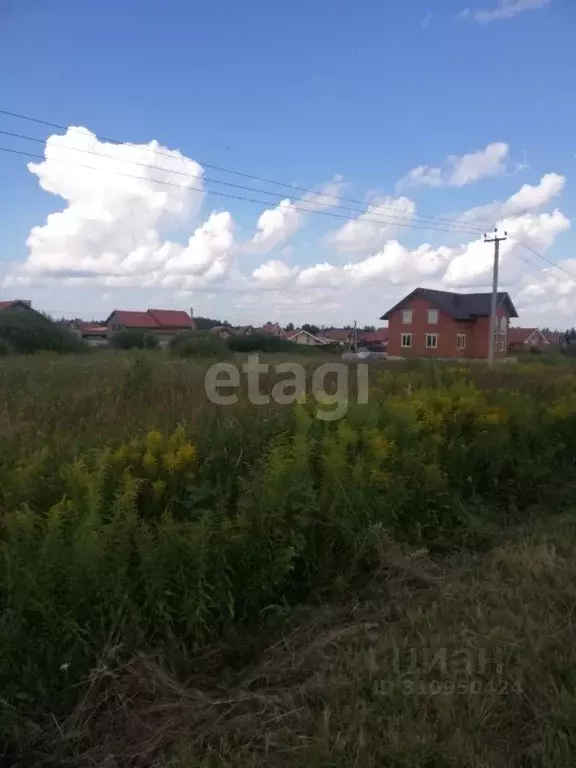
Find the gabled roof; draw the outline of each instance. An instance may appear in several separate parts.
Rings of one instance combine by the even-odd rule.
[[[186,311],[174,310],[150,309],[147,311],[156,321],[160,328],[185,328],[192,329],[195,327],[195,323]]]
[[[469,320],[479,317],[490,315],[492,293],[475,293],[465,294],[421,288],[416,288],[382,316],[381,320],[388,320],[392,314],[400,309],[412,298],[419,297],[427,299],[430,303],[456,320]],[[506,304],[509,317],[518,317],[518,314],[507,292],[498,292],[497,297],[497,305]]]
[[[137,311],[115,310],[106,321],[106,325],[114,314],[118,324],[127,328],[150,329],[192,329],[196,326],[191,318],[186,311],[171,310],[159,310]]]
[[[361,332],[359,335],[359,341],[366,343],[382,343],[388,340],[388,328],[380,328],[375,331],[367,332]]]
[[[507,334],[507,338],[508,344],[522,344],[527,343],[531,336],[535,335],[535,340],[543,341],[543,339],[538,337],[540,335],[537,328],[531,328],[509,327]]]
[[[7,309],[13,308],[20,307],[31,309],[31,302],[27,300],[12,300],[10,301],[0,301],[0,311]]]
[[[351,330],[341,329],[330,329],[323,332],[323,336],[329,340],[338,341],[347,341],[350,336],[352,332]]]
[[[143,311],[137,311],[115,310],[106,321],[108,323],[111,317],[114,315],[117,323],[127,328],[132,328],[151,329],[160,328],[155,318],[147,312]]]
[[[322,344],[326,344],[328,340],[319,336],[317,336],[305,330],[300,328],[301,329],[296,329],[290,332],[286,333],[288,340],[292,340],[297,336],[304,334],[318,341]]]

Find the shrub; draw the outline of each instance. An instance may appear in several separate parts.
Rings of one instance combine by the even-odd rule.
[[[44,351],[51,351],[60,353],[86,351],[89,347],[67,327],[53,321],[48,317],[36,311],[18,310],[9,310],[0,313],[0,341],[10,350],[16,353],[29,354]]]
[[[111,339],[111,346],[117,349],[129,350],[130,349],[153,349],[158,347],[158,339],[154,334],[144,330],[136,329],[125,329],[114,334]]]
[[[213,357],[224,358],[229,355],[229,349],[225,341],[219,337],[208,333],[200,333],[193,331],[186,331],[173,338],[169,345],[171,353],[179,357]]]
[[[2,339],[0,339],[0,357],[5,356],[9,354],[11,350],[10,347],[6,341]]]
[[[307,347],[285,339],[271,335],[261,334],[248,334],[250,335],[231,337],[228,341],[228,346],[232,351],[248,353],[253,352],[272,353],[293,352],[304,353],[314,351],[316,347]]]

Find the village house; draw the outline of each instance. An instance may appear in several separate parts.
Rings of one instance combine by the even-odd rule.
[[[417,288],[384,314],[380,319],[388,321],[388,340],[387,349],[389,357],[487,358],[489,349],[491,302],[492,295],[488,293],[464,294]],[[497,329],[494,340],[495,357],[505,357],[507,353],[509,320],[519,316],[507,292],[497,294]]]
[[[551,331],[541,330],[537,328],[530,328],[510,327],[508,335],[508,343],[510,352],[526,350],[537,349],[542,351],[554,346],[558,347],[563,346],[564,342],[563,334],[556,331]]]
[[[329,343],[328,340],[313,334],[303,329],[296,329],[285,334],[288,340],[298,344],[310,346],[324,346]]]
[[[108,344],[108,330],[105,324],[92,322],[84,322],[79,320],[75,320],[68,323],[69,329],[90,346],[104,346]]]
[[[9,300],[7,301],[0,301],[0,311],[15,310],[19,310],[37,312],[32,307],[31,301],[27,300]]]
[[[387,353],[388,341],[388,328],[379,328],[374,331],[361,331],[358,335],[358,340],[359,346],[365,347],[372,352],[381,353]]]
[[[155,336],[161,346],[166,346],[178,333],[197,329],[194,320],[187,312],[179,310],[171,310],[151,309],[146,311],[114,310],[105,322],[107,329],[107,336],[109,340],[115,333],[126,330],[137,330],[149,332]]]

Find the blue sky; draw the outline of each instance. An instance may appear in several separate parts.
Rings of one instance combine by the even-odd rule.
[[[0,9],[0,108],[68,126],[83,126],[97,135],[145,145],[153,139],[202,165],[208,163],[319,190],[332,182],[331,193],[362,201],[383,201],[410,218],[409,199],[418,214],[453,218],[473,208],[508,199],[526,185],[537,187],[546,173],[564,177],[562,185],[539,207],[523,211],[522,234],[538,251],[576,275],[575,235],[569,224],[576,214],[576,198],[571,181],[576,172],[576,56],[573,43],[576,27],[576,8],[571,0],[412,0],[401,3],[326,1],[188,3],[183,1],[124,3],[80,3],[75,0],[4,0]],[[157,249],[142,268],[158,267],[148,280],[117,266],[127,255],[126,216],[108,222],[106,237],[81,215],[66,232],[45,231],[33,247],[26,241],[33,227],[45,227],[48,214],[67,209],[68,188],[84,173],[97,198],[119,179],[60,163],[52,194],[40,188],[39,176],[27,170],[25,157],[0,152],[1,261],[4,271],[3,297],[26,294],[45,310],[103,317],[116,306],[166,305],[189,306],[238,321],[290,320],[375,322],[390,301],[419,284],[460,286],[464,282],[462,262],[478,253],[463,236],[406,227],[336,248],[334,234],[345,221],[313,213],[265,247],[249,247],[265,206],[215,197],[208,182],[203,200],[188,201],[178,219],[167,200],[170,223],[162,222],[160,243],[185,243],[214,211],[230,213],[214,225],[235,230],[218,269],[209,274],[185,271],[186,252],[177,255],[179,281],[167,277]],[[576,297],[567,275],[540,272],[547,264],[524,251],[530,267],[511,246],[504,280],[520,301],[529,322],[568,322]],[[466,183],[449,182],[456,160],[496,144],[506,146],[497,164]],[[64,132],[0,115],[0,129],[44,139]],[[433,257],[443,265],[422,271],[418,264],[422,244],[453,250]],[[538,233],[539,217],[559,209],[564,219],[544,237]],[[334,268],[326,282],[299,277],[301,271],[324,263]],[[1,135],[0,146],[43,153],[43,146]],[[420,165],[437,170],[416,185],[398,182]],[[252,180],[235,178],[204,168],[204,175],[262,187]],[[467,285],[486,284],[489,274],[472,269]],[[132,199],[134,217],[145,229],[151,224]],[[70,152],[76,164],[91,158]],[[280,197],[265,196],[273,210]],[[388,248],[387,257],[364,264]],[[257,273],[261,266],[272,262],[279,266]],[[407,251],[399,256],[394,250],[396,241]],[[97,266],[106,251],[106,270]],[[51,171],[47,164],[41,174],[48,180]],[[446,273],[455,258],[461,265]],[[343,272],[345,265],[366,265]],[[58,267],[49,266],[56,253]]]

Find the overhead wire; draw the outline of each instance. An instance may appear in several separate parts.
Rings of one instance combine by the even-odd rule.
[[[149,178],[111,169],[105,169],[79,163],[70,162],[64,159],[55,158],[50,160],[67,164],[73,167],[78,167],[103,173],[108,173],[138,180],[160,184],[181,189],[205,192],[205,188],[178,184],[165,180]],[[416,222],[387,221],[382,219],[372,217],[371,214],[363,214],[364,221],[414,229],[431,230],[456,234],[466,234],[477,237],[480,233],[470,230],[459,230]],[[300,212],[326,216],[355,222],[358,218],[325,210],[319,210],[291,205],[291,209]],[[272,202],[214,190],[210,190],[210,194],[236,200],[269,206]],[[7,147],[0,146],[0,151],[44,161],[45,156]]]
[[[356,199],[328,193],[321,193],[317,190],[263,177],[255,174],[250,174],[210,163],[200,160],[196,160],[201,165],[207,168],[272,185],[279,186],[294,191],[294,190],[333,199],[337,201],[347,202],[366,207],[366,202]],[[2,109],[0,109],[0,114],[53,128],[66,132],[72,127]],[[93,134],[99,141],[119,145],[131,146],[161,156],[165,156],[174,159],[174,154],[151,148],[142,144],[137,144],[103,136],[97,134]],[[432,216],[425,214],[415,214],[414,217],[424,220],[460,226],[461,222],[456,219]],[[398,213],[399,209],[385,204],[378,204],[373,207]]]
[[[109,159],[115,162],[133,164],[147,169],[170,173],[189,178],[195,179],[199,182],[206,182],[260,194],[264,194],[276,197],[283,197],[283,193],[265,190],[212,178],[200,175],[140,162],[136,160],[123,159],[91,150],[65,145],[59,143],[58,148],[90,155],[99,158]],[[312,205],[326,205],[332,209],[339,209],[350,212],[357,213],[363,217],[367,215],[373,216],[380,215],[360,209],[352,208],[333,203],[326,203],[319,199],[313,200],[302,197],[292,196],[293,200]],[[395,225],[397,221],[404,222],[413,221],[414,217],[410,215],[404,215],[392,216],[384,213],[385,218],[375,220],[387,225]],[[0,130],[0,134],[45,145],[45,140],[11,132]],[[464,234],[472,234],[473,230],[469,227],[455,223],[455,227],[441,231],[449,231],[460,232]],[[322,192],[316,192],[317,198],[325,197]],[[279,204],[275,201],[268,201],[265,205]],[[417,221],[417,223],[424,224],[428,222]],[[311,207],[310,212],[315,212]]]

